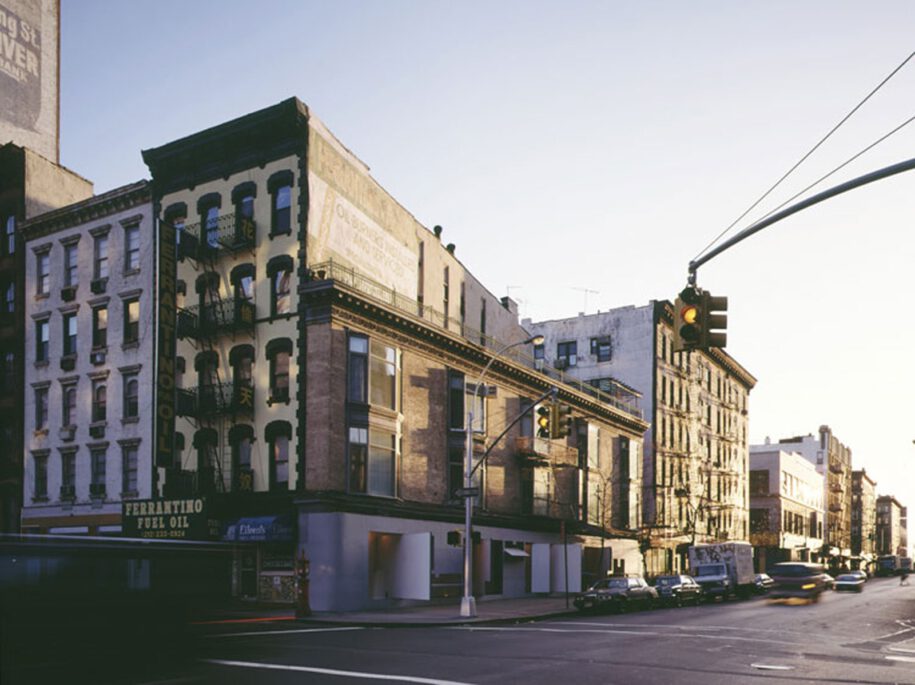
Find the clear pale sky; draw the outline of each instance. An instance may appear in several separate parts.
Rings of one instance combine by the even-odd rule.
[[[650,2],[304,1],[162,0],[152,3],[88,0],[62,1],[61,162],[95,182],[97,193],[148,176],[139,152],[296,95],[371,168],[375,178],[426,226],[441,224],[462,262],[498,296],[509,294],[520,303],[522,316],[539,320],[674,297],[685,283],[687,264],[915,49],[915,2]],[[728,351],[760,380],[750,397],[751,441],[813,433],[824,423],[853,451],[853,464],[878,480],[878,490],[915,507],[912,346],[915,341],[915,175],[913,171],[839,197],[777,224],[710,262],[698,272],[700,286],[730,298]],[[744,227],[915,114],[915,58],[737,228]],[[826,181],[817,190],[915,156],[915,122]]]

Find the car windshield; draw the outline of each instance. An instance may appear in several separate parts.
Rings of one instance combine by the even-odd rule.
[[[591,590],[610,589],[624,589],[628,587],[628,581],[624,578],[612,578],[608,579],[603,579],[596,582],[590,587]]]
[[[724,565],[720,564],[713,564],[711,565],[703,565],[698,567],[695,575],[699,577],[725,575],[726,573]]]
[[[679,577],[675,576],[664,576],[657,579],[655,584],[659,586],[666,586],[679,584]]]
[[[772,574],[780,576],[793,578],[819,575],[823,575],[822,570],[815,567],[809,567],[802,565],[787,565],[783,566],[778,566],[773,569]]]
[[[848,581],[857,582],[860,578],[854,574],[844,574],[837,577],[836,581]]]

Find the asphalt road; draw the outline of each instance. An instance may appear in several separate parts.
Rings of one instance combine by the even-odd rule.
[[[200,672],[193,674],[213,683],[312,683],[334,685],[377,682],[449,684],[549,685],[692,683],[704,685],[733,685],[739,683],[915,683],[915,586],[900,587],[897,579],[871,579],[862,594],[827,592],[817,605],[763,598],[676,609],[660,609],[620,615],[586,615],[524,624],[422,628],[366,628],[301,624],[275,624],[209,635],[200,651]]]

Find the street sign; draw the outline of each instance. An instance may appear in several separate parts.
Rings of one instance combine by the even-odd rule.
[[[480,493],[479,487],[471,487],[469,488],[460,488],[455,490],[455,496],[462,498],[474,498],[479,497]]]

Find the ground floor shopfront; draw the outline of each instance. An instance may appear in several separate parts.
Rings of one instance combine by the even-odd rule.
[[[298,516],[299,554],[309,562],[308,602],[312,611],[349,611],[394,607],[460,597],[463,593],[463,530],[456,523],[342,512],[301,512]],[[543,593],[579,592],[584,585],[609,572],[641,573],[641,557],[636,540],[583,535],[562,535],[558,533],[488,525],[475,526],[471,544],[473,552],[473,592],[475,596],[521,597]]]

